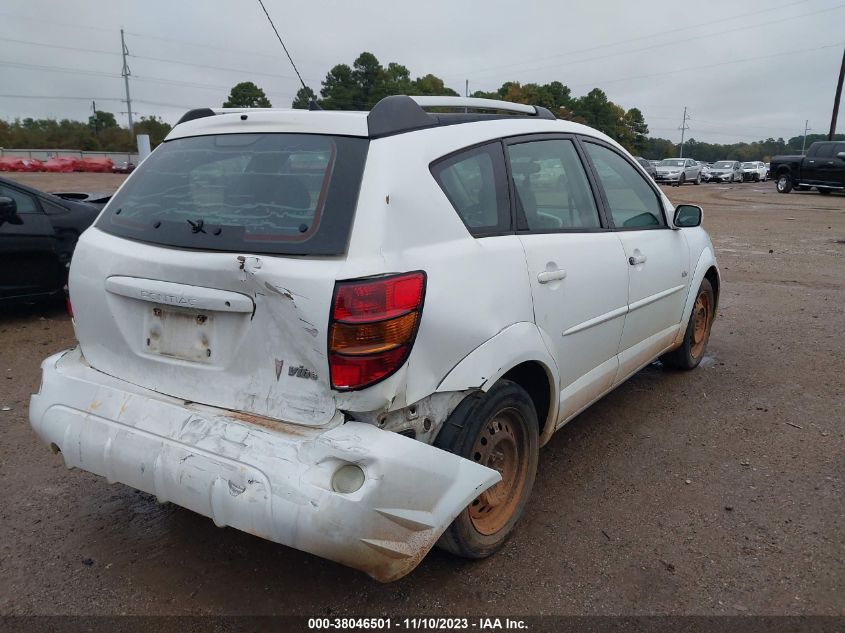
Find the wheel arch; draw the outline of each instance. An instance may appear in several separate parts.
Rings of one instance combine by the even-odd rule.
[[[715,305],[714,312],[718,307],[721,285],[721,278],[712,248],[708,246],[703,249],[699,258],[688,289],[681,321],[681,324],[685,324],[689,321],[698,290],[703,280],[707,279],[713,288]],[[675,345],[681,345],[685,332],[685,327],[680,327],[675,341]]]
[[[436,392],[476,390],[488,391],[501,377],[515,382],[528,392],[537,410],[541,445],[545,443],[554,432],[559,408],[559,370],[536,324],[528,322],[520,322],[507,327],[465,356],[438,385]]]

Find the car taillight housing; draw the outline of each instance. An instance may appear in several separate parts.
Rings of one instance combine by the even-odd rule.
[[[332,388],[343,391],[359,389],[370,386],[390,376],[404,364],[410,352],[418,328],[424,301],[426,276],[423,271],[407,273],[376,278],[337,282],[335,286],[328,340],[329,362]]]

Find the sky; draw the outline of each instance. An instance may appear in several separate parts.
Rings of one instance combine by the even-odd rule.
[[[470,91],[497,89],[504,81],[537,82],[561,81],[578,97],[597,86],[623,108],[640,107],[652,135],[679,142],[683,107],[689,108],[687,139],[723,143],[802,135],[807,119],[812,133],[828,132],[839,68],[845,46],[845,3],[834,0],[774,0],[745,3],[736,0],[666,3],[596,0],[563,3],[559,0],[430,0],[411,3],[394,0],[263,0],[306,83],[318,92],[327,71],[337,63],[351,64],[362,51],[372,52],[385,67],[391,61],[406,65],[414,78],[432,72],[463,95],[467,79]],[[0,119],[21,117],[88,119],[95,99],[99,110],[111,111],[126,126],[120,38],[121,27],[125,32],[134,116],[158,116],[173,124],[189,108],[222,105],[234,83],[250,80],[262,87],[275,107],[288,107],[300,85],[257,0],[4,0],[0,5]],[[836,130],[845,132],[845,106]]]

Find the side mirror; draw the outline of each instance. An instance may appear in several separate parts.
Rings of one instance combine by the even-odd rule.
[[[843,151],[837,153],[837,157],[840,159],[845,160],[845,151]]]
[[[10,197],[0,196],[0,220],[6,221],[10,221],[13,217],[17,215],[17,208],[16,201]]]
[[[696,205],[681,204],[676,207],[673,224],[679,228],[689,228],[701,226],[703,211],[701,207]]]

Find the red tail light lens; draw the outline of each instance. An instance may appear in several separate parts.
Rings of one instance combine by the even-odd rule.
[[[340,390],[352,390],[369,386],[389,376],[402,366],[410,352],[419,323],[425,291],[425,274],[421,271],[373,279],[336,283],[329,334],[329,360],[332,388]]]

